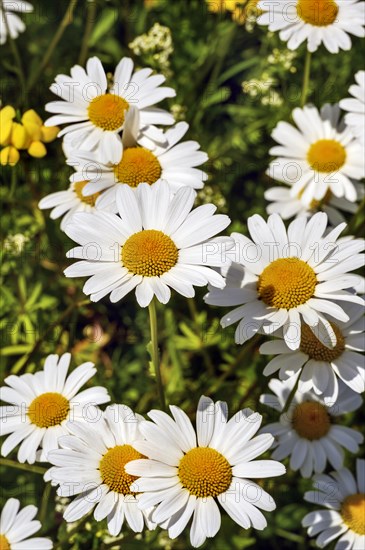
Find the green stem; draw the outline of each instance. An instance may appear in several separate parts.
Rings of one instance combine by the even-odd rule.
[[[88,54],[89,46],[89,41],[96,17],[96,4],[95,0],[91,0],[87,6],[87,16],[83,38],[78,62],[80,65],[84,65]]]
[[[29,464],[24,464],[14,461],[10,459],[2,458],[0,458],[0,466],[5,466],[29,472],[37,473],[43,475],[44,475],[47,470],[48,469],[44,468],[37,466]]]
[[[161,404],[163,410],[166,410],[166,405],[164,392],[161,374],[160,368],[159,355],[158,345],[157,324],[157,320],[155,298],[153,298],[149,305],[149,316],[151,336],[152,352],[151,354],[152,358],[152,362],[156,378],[157,386],[159,397]]]
[[[29,92],[37,81],[39,77],[42,73],[48,64],[53,53],[55,49],[62,37],[67,26],[71,23],[73,15],[74,10],[77,4],[78,0],[70,0],[70,1],[63,18],[52,40],[49,45],[47,50],[40,64],[33,74],[30,78],[27,86],[25,91]]]
[[[309,90],[310,73],[311,65],[311,54],[312,53],[307,50],[306,54],[304,70],[303,81],[302,91],[301,98],[301,105],[303,108],[306,103]]]
[[[346,235],[350,235],[357,236],[356,233],[360,230],[364,220],[365,204],[365,199],[364,197],[359,205],[357,210],[353,215],[351,220],[347,226],[345,231]],[[362,236],[360,232],[359,236]]]
[[[10,187],[9,196],[10,199],[13,198],[15,191],[16,187],[17,175],[17,167],[15,166],[14,165],[11,169],[11,183]]]
[[[42,497],[39,515],[39,520],[43,526],[45,521],[48,507],[48,502],[50,498],[52,489],[51,483],[47,483],[44,490]]]
[[[17,68],[17,72],[22,93],[22,100],[25,89],[25,76],[21,60],[17,46],[15,41],[12,37],[10,31],[8,20],[4,8],[3,4],[3,0],[0,0],[0,5],[1,11],[3,15],[7,37],[10,45]]]
[[[298,375],[296,382],[288,397],[283,410],[281,414],[285,414],[289,409],[295,395],[298,389],[300,375]]]
[[[209,376],[214,377],[215,375],[215,369],[212,361],[209,354],[204,346],[203,341],[201,347],[199,351],[203,357],[203,361]],[[199,333],[201,328],[198,321],[198,313],[194,299],[187,298],[188,305],[191,317],[193,321],[197,333]]]

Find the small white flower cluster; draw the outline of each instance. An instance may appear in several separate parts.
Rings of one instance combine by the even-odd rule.
[[[3,246],[4,251],[10,254],[17,256],[21,254],[24,249],[25,244],[29,241],[29,237],[20,233],[15,234],[7,236],[4,241]]]
[[[297,70],[293,63],[297,56],[296,52],[287,49],[281,50],[275,47],[267,58],[267,62],[271,65],[280,65],[286,70],[294,74]]]
[[[259,98],[262,105],[279,106],[283,104],[283,99],[280,95],[274,88],[277,83],[276,79],[268,74],[263,72],[260,79],[253,79],[246,81],[242,82],[242,92],[248,95],[252,98]]]
[[[146,33],[136,37],[133,41],[129,43],[129,47],[135,55],[142,57],[146,56],[149,62],[153,62],[153,66],[167,76],[171,76],[170,65],[170,57],[174,51],[171,32],[169,28],[158,23],[155,23],[151,29]]]

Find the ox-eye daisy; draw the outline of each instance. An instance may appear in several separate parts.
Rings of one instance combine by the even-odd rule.
[[[319,211],[323,211],[328,215],[329,223],[333,226],[337,225],[346,221],[345,213],[354,215],[359,207],[358,202],[352,202],[343,197],[337,197],[329,190],[321,201],[312,200],[311,204],[304,204],[302,199],[303,195],[300,193],[295,197],[292,196],[290,187],[284,186],[282,187],[273,187],[267,190],[264,195],[266,200],[271,201],[266,209],[268,214],[278,213],[285,221],[295,216],[299,216],[303,215],[310,216]],[[364,198],[364,188],[363,184],[356,182],[352,182],[359,202]]]
[[[18,499],[10,498],[6,502],[1,512],[0,519],[0,550],[48,550],[53,548],[53,543],[49,539],[41,537],[31,537],[42,528],[40,521],[34,519],[38,511],[37,507],[30,504],[19,511],[20,503]]]
[[[273,179],[283,182],[291,187],[290,193],[292,198],[299,198],[304,206],[311,207],[317,201],[322,201],[329,192],[336,197],[343,197],[352,203],[358,199],[355,184],[350,179],[360,180],[365,174],[365,163],[361,145],[349,129],[338,123],[340,110],[338,105],[332,106],[327,104],[322,107],[320,114],[315,106],[306,106],[302,109],[298,108],[294,109],[292,115],[298,129],[286,122],[280,121],[271,135],[280,144],[270,149],[270,154],[279,156],[271,162],[267,172]]]
[[[138,127],[133,127],[139,116],[135,116],[127,128],[127,137],[125,131],[122,138],[124,153],[116,164],[99,162],[97,152],[77,152],[66,161],[77,169],[71,177],[72,182],[83,182],[86,176],[89,181],[82,189],[83,195],[95,197],[100,192],[105,191],[96,201],[96,207],[105,210],[110,208],[117,213],[116,200],[116,192],[120,184],[126,184],[133,188],[137,188],[139,184],[144,183],[151,185],[162,179],[168,182],[172,191],[176,192],[180,187],[187,186],[197,189],[202,188],[207,177],[204,172],[195,168],[208,160],[207,154],[199,150],[199,144],[195,141],[179,142],[189,129],[188,123],[181,122],[164,133],[164,140],[161,144],[138,134]]]
[[[270,433],[275,437],[274,450],[271,457],[275,460],[281,460],[290,456],[290,468],[295,471],[300,470],[302,476],[308,478],[314,473],[322,473],[325,469],[328,461],[335,470],[343,466],[344,456],[343,447],[353,453],[357,453],[364,438],[360,432],[342,425],[337,421],[336,417],[357,409],[363,404],[360,396],[341,383],[339,395],[335,401],[325,401],[311,392],[296,391],[293,397],[288,410],[281,415],[279,422],[268,424],[260,431],[264,433]],[[274,394],[265,394],[260,397],[260,402],[280,412],[284,410],[287,401],[295,385],[295,379],[282,382],[273,378],[268,384]]]
[[[349,92],[353,97],[344,99],[340,101],[340,107],[349,113],[345,115],[345,123],[350,128],[353,133],[361,142],[364,147],[365,143],[365,71],[363,70],[357,72],[355,76],[356,83],[350,87]]]
[[[94,518],[98,521],[107,518],[109,532],[113,536],[118,536],[125,520],[133,531],[138,532],[142,531],[146,517],[137,506],[139,496],[129,488],[137,478],[125,472],[125,464],[144,457],[136,448],[136,443],[143,438],[139,430],[140,417],[125,405],[112,405],[107,407],[103,414],[100,410],[98,417],[93,419],[89,424],[76,422],[69,425],[71,435],[60,437],[60,449],[49,452],[49,461],[54,465],[45,475],[45,480],[51,480],[53,484],[59,484],[58,494],[63,497],[77,496],[68,506],[64,513],[64,519],[69,522],[74,522],[86,515],[95,507]]]
[[[302,521],[303,527],[308,527],[308,536],[317,536],[316,545],[322,548],[331,542],[337,540],[333,550],[362,550],[365,546],[365,461],[358,459],[356,463],[357,474],[356,479],[348,468],[343,468],[328,475],[321,474],[314,476],[314,490],[306,492],[304,499],[318,506],[322,504],[327,510],[321,509],[307,514]]]
[[[357,0],[261,0],[258,4],[258,8],[264,12],[258,19],[258,24],[268,25],[270,31],[274,32],[279,31],[281,40],[287,41],[288,49],[295,50],[304,42],[308,41],[308,51],[315,52],[322,42],[330,53],[338,53],[340,49],[345,50],[351,50],[351,40],[348,34],[352,34],[359,37],[364,37],[364,3]]]
[[[364,324],[364,308],[355,304],[350,304],[343,307],[350,320],[345,322],[334,319],[330,321],[337,340],[336,345],[331,348],[324,345],[313,333],[304,322],[301,328],[301,340],[300,349],[293,352],[286,344],[284,340],[276,340],[263,343],[260,348],[260,354],[277,355],[267,365],[264,370],[264,375],[269,376],[279,371],[279,376],[282,380],[299,378],[299,391],[303,392],[312,391],[316,394],[335,402],[338,394],[338,377],[355,392],[360,393],[365,392],[365,372],[364,359],[360,352],[365,351]]]
[[[46,462],[49,451],[58,448],[58,437],[68,433],[66,425],[67,421],[82,420],[87,420],[87,411],[90,404],[98,405],[110,401],[109,395],[104,387],[93,387],[78,393],[80,389],[97,371],[92,362],[84,363],[67,376],[71,356],[68,352],[59,357],[55,355],[49,355],[45,360],[44,369],[33,374],[28,373],[20,376],[10,375],[5,380],[7,386],[0,387],[0,399],[10,405],[1,407],[1,418],[0,431],[1,435],[11,434],[4,442],[1,448],[1,455],[6,456],[21,442],[17,457],[20,462],[34,463],[36,459]]]
[[[40,201],[38,205],[40,209],[47,209],[52,208],[50,216],[53,220],[62,217],[60,227],[62,231],[65,231],[66,226],[69,222],[74,214],[78,212],[91,212],[95,211],[95,206],[98,199],[102,194],[98,192],[87,196],[83,195],[83,190],[88,183],[88,180],[72,182],[67,190],[52,193],[46,196]],[[106,207],[102,209],[109,211]]]
[[[186,297],[194,297],[193,285],[204,286],[209,282],[221,288],[225,285],[223,277],[208,266],[222,266],[227,261],[225,251],[234,245],[230,237],[214,237],[218,233],[226,228],[230,221],[226,215],[213,215],[217,207],[210,204],[201,206],[191,211],[196,194],[192,188],[182,187],[173,197],[168,183],[161,181],[154,185],[140,184],[136,191],[127,185],[119,185],[116,198],[119,215],[102,212],[75,214],[66,228],[66,233],[81,245],[69,251],[68,257],[82,259],[65,270],[65,275],[69,277],[91,276],[82,289],[95,302],[110,293],[110,301],[117,302],[135,288],[137,301],[143,307],[147,307],[155,294],[159,302],[166,303],[170,300],[170,287]]]
[[[260,426],[262,417],[250,410],[241,410],[228,421],[227,403],[221,402],[214,404],[212,400],[203,396],[199,401],[196,420],[197,434],[186,414],[177,406],[169,406],[174,420],[166,413],[155,410],[147,414],[153,422],[141,421],[140,430],[147,440],[136,442],[135,447],[139,452],[148,457],[126,465],[126,472],[141,477],[132,484],[131,489],[143,492],[139,499],[139,505],[143,510],[157,505],[151,516],[152,521],[166,525],[171,538],[175,538],[182,532],[193,515],[190,537],[192,546],[198,547],[209,537],[214,537],[220,528],[221,518],[217,500],[235,522],[244,528],[264,529],[268,523],[259,509],[270,511],[275,510],[275,503],[270,495],[250,479],[277,476],[285,473],[285,467],[277,461],[253,460],[267,450],[274,438],[268,433],[253,438]]]
[[[0,6],[0,45],[3,45],[7,39],[8,29],[12,39],[17,38],[19,34],[25,30],[25,25],[18,15],[12,12],[25,13],[33,12],[33,5],[23,0],[13,1],[15,0],[3,0]]]
[[[165,81],[165,77],[161,75],[151,75],[152,69],[146,68],[133,73],[133,61],[129,58],[123,58],[116,67],[112,84],[109,90],[107,77],[100,61],[96,56],[87,60],[86,71],[80,65],[75,65],[71,70],[71,76],[58,75],[50,88],[52,92],[61,97],[62,101],[54,101],[47,104],[44,108],[49,112],[57,114],[46,121],[46,125],[53,125],[68,124],[59,134],[59,137],[67,134],[72,146],[90,151],[97,147],[103,161],[119,162],[122,154],[122,143],[119,134],[123,128],[127,113],[132,105],[139,110],[141,129],[155,124],[173,124],[173,117],[165,111],[152,106],[166,98],[175,96],[175,92],[172,88],[159,86]]]
[[[327,214],[317,213],[309,221],[304,217],[297,218],[286,229],[280,216],[272,214],[266,223],[260,215],[250,217],[247,224],[253,241],[240,234],[232,233],[237,246],[226,254],[235,260],[229,268],[225,268],[226,286],[223,290],[211,288],[204,300],[209,304],[219,306],[239,306],[222,318],[221,325],[226,327],[240,321],[236,331],[236,342],[242,344],[260,330],[271,333],[282,327],[285,341],[290,349],[295,350],[299,348],[301,339],[301,324],[303,320],[327,346],[336,346],[336,336],[326,316],[330,315],[337,320],[347,322],[349,318],[345,311],[334,300],[364,304],[364,300],[348,291],[359,281],[358,277],[347,273],[363,265],[364,257],[359,253],[364,249],[365,241],[361,239],[351,239],[338,240],[338,236],[345,227],[344,223],[326,234]]]

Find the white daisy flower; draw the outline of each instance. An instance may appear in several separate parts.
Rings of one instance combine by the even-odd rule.
[[[99,192],[86,196],[83,194],[83,190],[88,183],[88,180],[72,182],[67,190],[55,192],[48,195],[41,200],[37,206],[41,209],[47,209],[52,208],[50,215],[51,219],[57,219],[62,217],[60,227],[62,231],[65,231],[66,226],[69,222],[74,214],[78,212],[94,212],[96,203],[101,194]],[[109,211],[106,207],[102,209]]]
[[[38,511],[37,507],[32,505],[26,506],[19,511],[20,503],[18,499],[10,498],[6,502],[1,512],[0,519],[0,550],[48,550],[53,548],[53,544],[51,540],[43,537],[33,537],[31,536],[40,530],[42,526],[40,522],[34,519]]]
[[[264,12],[257,20],[258,24],[267,25],[271,32],[279,31],[280,38],[285,41],[290,50],[296,50],[303,42],[308,41],[307,47],[310,52],[315,52],[322,43],[330,53],[337,53],[341,50],[350,50],[352,45],[349,34],[359,37],[365,37],[364,24],[364,3],[356,0],[261,0],[256,7]]]
[[[10,405],[1,406],[0,431],[1,435],[11,434],[4,442],[1,448],[1,455],[6,456],[21,442],[17,456],[19,462],[34,463],[36,459],[42,461],[47,461],[48,453],[53,449],[58,449],[58,438],[62,435],[69,433],[66,422],[77,420],[87,420],[88,408],[91,404],[96,405],[108,402],[110,398],[105,388],[101,387],[93,387],[78,393],[80,388],[96,373],[93,363],[87,362],[79,366],[67,377],[71,356],[68,352],[60,356],[56,355],[49,355],[45,360],[44,369],[33,374],[28,373],[20,376],[12,375],[5,378],[6,386],[0,387],[0,399]],[[40,453],[36,451],[41,448]]]
[[[351,130],[355,136],[359,139],[363,146],[365,145],[365,71],[363,70],[357,72],[355,76],[356,83],[350,87],[349,92],[353,97],[341,100],[339,105],[344,111],[348,111],[348,113],[345,117],[345,123]]]
[[[111,405],[95,420],[87,425],[75,422],[68,426],[71,434],[60,438],[60,448],[49,453],[50,462],[54,465],[45,475],[45,480],[51,480],[53,484],[59,484],[58,495],[64,497],[77,496],[67,507],[64,513],[64,519],[68,522],[74,522],[86,515],[95,507],[94,518],[98,521],[107,518],[109,534],[116,537],[120,532],[125,519],[132,531],[139,532],[143,530],[145,519],[148,526],[153,527],[145,515],[137,506],[139,495],[131,490],[130,486],[137,478],[127,473],[124,466],[128,463],[144,456],[136,450],[136,444],[143,438],[139,430],[140,417],[125,405]]]
[[[343,468],[329,475],[321,474],[314,476],[314,490],[305,493],[305,500],[315,504],[324,506],[326,509],[317,510],[306,515],[302,522],[303,527],[308,527],[308,536],[317,536],[316,543],[321,549],[337,539],[333,550],[362,550],[365,546],[365,460],[356,459],[357,480],[348,468]]]
[[[349,412],[353,412],[362,405],[362,398],[342,383],[336,401],[326,401],[320,398],[310,391],[306,392],[296,391],[293,397],[288,410],[280,416],[280,421],[268,424],[262,429],[260,433],[270,433],[276,438],[273,447],[272,459],[280,461],[290,456],[290,468],[295,471],[300,470],[301,475],[306,479],[314,473],[323,473],[329,461],[334,469],[342,468],[344,460],[344,448],[353,453],[357,453],[364,440],[362,433],[348,427],[341,425],[337,417]],[[293,378],[284,382],[274,379],[270,380],[269,387],[275,395],[271,394],[263,394],[260,398],[260,402],[280,412],[284,410],[287,401],[297,381]]]
[[[358,253],[365,249],[365,241],[361,239],[349,239],[337,240],[346,225],[342,223],[327,234],[327,215],[321,212],[314,215],[309,221],[304,217],[297,218],[286,229],[280,216],[272,214],[266,223],[260,215],[254,215],[248,219],[248,228],[253,241],[238,233],[231,234],[237,246],[228,254],[235,260],[229,268],[225,268],[226,286],[223,290],[212,288],[205,297],[206,303],[218,306],[239,306],[224,316],[220,322],[224,328],[239,321],[235,336],[236,343],[242,344],[262,329],[266,333],[272,333],[282,327],[285,341],[291,350],[299,349],[301,338],[301,324],[303,320],[324,344],[333,348],[336,344],[336,336],[327,316],[343,322],[350,321],[347,313],[334,300],[364,304],[364,300],[348,291],[359,282],[359,277],[347,273],[360,267],[364,264],[364,255]]]
[[[192,546],[198,547],[208,538],[215,536],[220,527],[221,517],[217,501],[236,523],[246,529],[253,527],[261,530],[267,526],[266,519],[259,509],[271,511],[276,507],[273,498],[258,485],[247,478],[260,478],[283,475],[286,468],[277,461],[253,460],[268,449],[274,439],[269,433],[253,438],[260,426],[263,417],[247,409],[240,411],[228,421],[227,403],[221,402],[215,403],[204,395],[199,401],[196,420],[197,435],[187,415],[177,406],[169,406],[174,420],[166,413],[154,410],[147,414],[153,422],[141,421],[140,430],[147,440],[136,442],[135,447],[139,452],[148,457],[126,465],[126,472],[140,477],[130,488],[143,493],[139,499],[139,506],[143,509],[157,505],[151,516],[154,522],[167,525],[170,538],[176,538],[184,529],[193,515],[190,538]]]
[[[284,220],[303,215],[309,217],[318,211],[323,211],[328,215],[329,223],[333,226],[343,223],[347,220],[342,212],[354,215],[359,207],[358,202],[352,202],[343,197],[337,197],[329,190],[320,202],[313,200],[310,205],[303,203],[302,198],[303,194],[299,193],[296,197],[292,197],[290,188],[286,187],[273,187],[264,192],[265,199],[272,202],[267,206],[266,210],[268,214],[278,213]],[[364,185],[353,181],[358,200],[361,201],[364,197]]]
[[[162,125],[168,125],[173,123],[173,117],[166,111],[152,107],[167,97],[173,97],[177,94],[172,88],[159,86],[165,81],[165,77],[161,75],[151,75],[152,69],[146,68],[133,73],[133,61],[129,58],[123,58],[116,67],[112,85],[109,90],[107,77],[100,61],[96,56],[87,60],[86,71],[80,65],[75,65],[71,70],[71,76],[58,75],[50,88],[52,92],[61,97],[62,101],[54,101],[47,104],[45,108],[48,112],[57,113],[45,122],[46,127],[63,124],[68,124],[58,135],[60,137],[67,134],[72,146],[90,151],[97,147],[103,161],[117,163],[122,155],[122,142],[119,135],[124,126],[126,115],[132,105],[139,110],[141,129],[155,124]]]
[[[97,152],[77,152],[66,161],[77,169],[76,173],[70,177],[73,182],[84,182],[86,175],[89,182],[85,186],[82,191],[86,197],[93,196],[97,193],[104,192],[96,201],[96,207],[103,210],[110,209],[117,213],[116,200],[116,192],[120,184],[126,184],[133,188],[137,188],[140,183],[147,183],[151,185],[162,179],[168,182],[173,193],[183,186],[187,186],[197,189],[202,188],[207,177],[204,172],[195,168],[208,160],[207,154],[199,150],[199,144],[195,141],[189,141],[178,143],[188,130],[189,126],[186,122],[180,122],[163,134],[164,142],[160,144],[140,134],[138,139],[134,137],[136,133],[136,128],[128,128],[128,137],[125,138],[126,130],[122,138],[124,149],[122,156],[116,164],[99,162]]]
[[[24,32],[25,28],[25,25],[18,15],[12,12],[25,13],[33,12],[33,5],[23,0],[3,0],[0,9],[0,45],[3,45],[7,39],[7,26],[8,26],[10,35],[12,39],[16,39],[20,33]]]
[[[306,106],[302,109],[298,108],[294,109],[292,115],[298,129],[286,122],[280,121],[271,135],[280,144],[270,149],[270,154],[279,156],[271,162],[267,172],[269,176],[278,181],[283,182],[291,187],[290,194],[292,198],[299,198],[304,206],[309,207],[316,201],[322,201],[328,192],[338,198],[343,197],[352,203],[358,199],[356,188],[352,179],[359,180],[365,176],[365,163],[360,142],[355,138],[350,130],[339,123],[339,106],[326,104],[322,108],[320,113],[315,106]]]
[[[194,297],[193,285],[204,286],[209,282],[221,288],[225,285],[223,277],[207,266],[223,266],[227,260],[225,252],[235,244],[229,237],[214,237],[229,225],[230,219],[225,215],[213,215],[217,207],[210,204],[201,206],[191,211],[196,194],[192,188],[182,187],[173,197],[168,183],[161,181],[153,185],[141,184],[135,190],[126,185],[119,185],[116,198],[119,215],[102,212],[75,214],[66,228],[66,233],[81,245],[69,251],[68,257],[82,259],[65,270],[66,277],[91,276],[82,289],[95,302],[110,293],[110,300],[116,303],[135,287],[137,301],[141,307],[146,307],[155,295],[160,302],[167,303],[170,298],[170,287],[186,297]]]
[[[267,365],[264,370],[264,375],[269,376],[279,371],[280,380],[295,379],[299,376],[299,391],[304,393],[309,391],[335,402],[338,395],[338,379],[342,380],[354,392],[361,393],[365,391],[365,370],[364,359],[360,352],[365,351],[364,324],[364,307],[354,304],[343,307],[349,318],[347,322],[336,320],[330,321],[332,329],[336,336],[336,345],[331,348],[324,345],[313,333],[304,322],[301,328],[301,342],[299,350],[293,351],[287,346],[284,340],[275,340],[263,343],[260,348],[260,354],[277,355]]]

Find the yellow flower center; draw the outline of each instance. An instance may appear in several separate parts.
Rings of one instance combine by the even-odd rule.
[[[156,156],[150,151],[142,147],[132,147],[126,149],[123,154],[122,160],[114,167],[114,173],[118,182],[127,184],[132,187],[136,187],[141,183],[153,184],[160,178],[162,171],[161,166]]]
[[[46,428],[58,425],[62,423],[66,419],[70,409],[69,401],[64,396],[59,393],[51,392],[47,392],[35,398],[31,403],[28,410],[28,415],[31,422],[41,428]]]
[[[130,491],[130,486],[138,477],[128,474],[125,470],[125,465],[131,461],[145,457],[130,445],[126,444],[124,445],[118,445],[108,450],[101,460],[99,466],[99,468],[103,483],[104,483],[108,486],[110,490],[124,495],[137,494]]]
[[[307,302],[313,296],[317,282],[315,273],[311,267],[303,261],[292,256],[291,258],[280,258],[270,263],[263,271],[259,278],[257,288],[259,296],[265,304],[272,307],[279,308],[283,308],[289,310]]]
[[[178,469],[178,475],[183,486],[189,491],[191,495],[202,498],[207,497],[215,497],[224,492],[229,488],[232,478],[232,472],[230,464],[224,456],[214,449],[206,447],[196,447],[187,452],[180,461]]]
[[[357,493],[349,496],[343,501],[341,509],[341,514],[344,521],[347,526],[358,535],[365,535],[365,494],[361,493]]]
[[[132,273],[146,277],[160,276],[171,269],[178,262],[178,250],[172,239],[161,231],[151,229],[141,231],[130,236],[122,247],[121,256],[123,265]]]
[[[325,436],[328,432],[330,428],[330,417],[325,406],[319,403],[312,401],[307,402],[303,402],[296,407],[293,413],[293,428],[295,429],[299,436],[309,440],[316,440]]]
[[[88,115],[90,120],[94,125],[107,131],[115,131],[122,127],[125,119],[125,112],[129,109],[129,104],[126,100],[119,96],[114,94],[104,94],[94,98],[90,103],[88,109]]]
[[[345,164],[346,158],[346,150],[340,143],[334,140],[328,140],[324,139],[316,142],[310,146],[307,156],[308,162],[313,170],[324,173],[329,173],[337,171]]]
[[[297,14],[304,22],[314,26],[321,27],[333,24],[336,20],[339,9],[337,2],[333,0],[298,0],[297,5]]]
[[[345,349],[345,340],[339,328],[334,322],[330,324],[337,339],[336,346],[332,348],[328,348],[317,339],[308,325],[302,324],[301,331],[301,342],[300,347],[301,351],[309,356],[309,358],[318,361],[322,361],[331,362],[341,356]]]
[[[73,186],[73,189],[79,199],[83,202],[89,205],[94,207],[97,199],[100,195],[100,193],[98,192],[88,196],[84,196],[82,193],[83,188],[90,182],[86,180],[87,181],[83,181],[75,182]]]
[[[0,550],[11,550],[11,547],[7,539],[4,535],[0,534]]]

